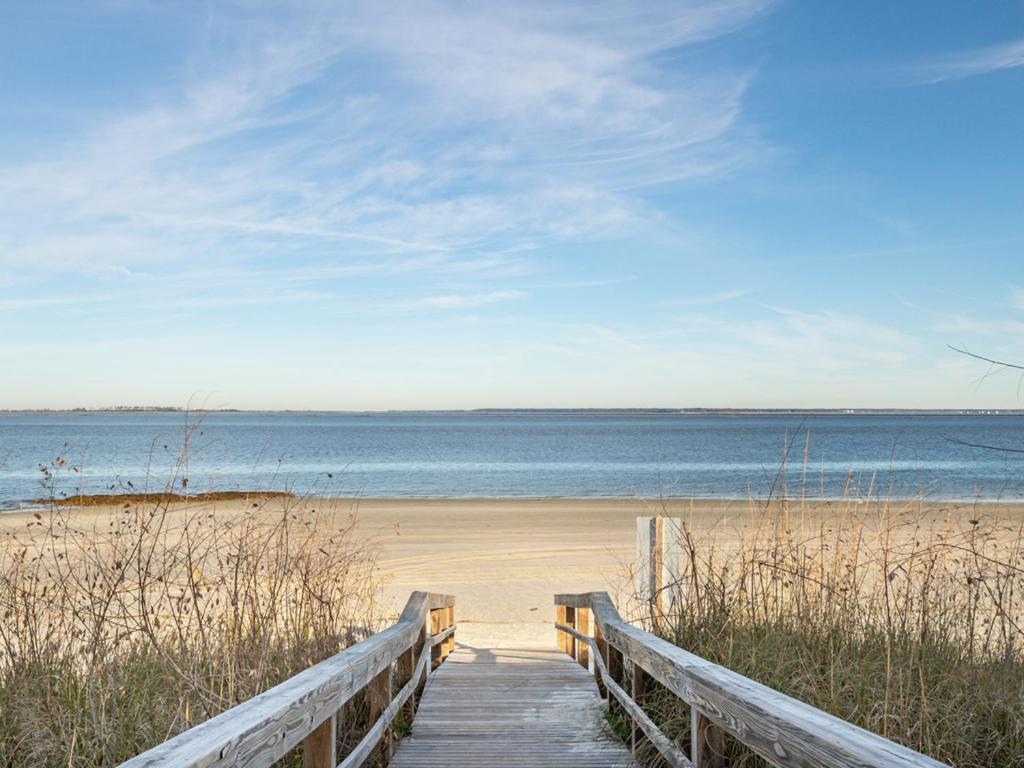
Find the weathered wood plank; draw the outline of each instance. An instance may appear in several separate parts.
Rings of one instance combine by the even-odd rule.
[[[337,720],[336,716],[329,717],[310,733],[303,741],[302,768],[335,768],[337,764],[336,753],[336,724]]]
[[[611,736],[602,719],[602,704],[591,676],[557,649],[483,649],[459,647],[432,677],[422,698],[411,736],[397,744],[390,768],[606,768],[631,766],[629,750]]]
[[[726,768],[724,731],[716,726],[703,715],[696,707],[691,707],[691,754],[694,768]]]
[[[427,612],[454,605],[454,597],[414,591],[396,623],[387,629],[298,674],[275,687],[215,717],[124,763],[122,768],[267,768],[301,743],[313,731],[342,708],[356,693],[364,688],[420,637]]]
[[[389,665],[376,676],[367,687],[367,693],[369,704],[369,719],[375,723],[382,723],[381,715],[388,709],[392,701],[392,667]],[[386,727],[381,728],[381,733],[378,743],[381,760],[386,765],[391,753],[391,737],[390,728]]]
[[[579,632],[585,639],[577,644],[577,659],[582,667],[589,669],[590,643],[590,608],[576,608],[576,627]]]
[[[710,722],[736,737],[773,765],[788,768],[949,768],[942,763],[856,726],[690,653],[623,621],[607,593],[594,592],[583,595],[555,595],[555,605],[589,606],[601,630],[603,641],[626,655],[677,696],[698,709]]]
[[[657,749],[661,755],[672,768],[692,768],[691,762],[681,751],[675,743],[666,736],[633,698],[611,678],[609,671],[604,661],[600,656],[595,654],[595,662],[608,690]]]
[[[358,744],[337,768],[356,768],[362,765],[382,740],[397,714],[412,698],[417,687],[419,677],[422,671],[427,669],[430,656],[431,643],[428,638],[421,647],[417,664],[409,680],[380,715]]]

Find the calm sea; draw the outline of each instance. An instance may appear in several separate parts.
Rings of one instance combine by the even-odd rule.
[[[531,497],[674,496],[719,498],[765,496],[777,479],[788,441],[793,444],[785,477],[789,492],[828,497],[868,493],[872,485],[898,497],[1024,499],[1024,455],[993,452],[959,445],[956,441],[1024,447],[1024,415],[751,415],[488,413],[207,413],[191,440],[187,472],[190,490],[289,489],[299,493],[375,497]],[[60,457],[67,463],[54,478],[60,493],[163,489],[179,456],[187,418],[181,413],[0,414],[0,509],[43,495],[40,466]]]

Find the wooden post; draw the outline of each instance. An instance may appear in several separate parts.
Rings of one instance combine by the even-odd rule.
[[[643,669],[634,661],[630,660],[629,666],[631,682],[631,697],[642,709],[645,705],[647,686],[647,676]],[[637,750],[643,738],[642,732],[635,720],[632,720],[631,729],[631,743],[632,753],[635,759],[637,755]]]
[[[556,640],[558,649],[563,652],[567,652],[566,639],[567,635],[559,629],[556,629]],[[564,625],[566,624],[566,606],[558,604],[560,605],[556,605],[556,623]]]
[[[602,635],[599,623],[595,621],[593,633],[595,640],[596,652],[604,662],[606,669],[608,665],[608,646]],[[593,668],[595,678],[601,698],[609,698],[608,692],[602,680],[600,669],[595,661]]]
[[[426,685],[431,664],[429,662],[424,665],[416,689],[412,698],[416,700],[416,707]],[[424,620],[419,637],[418,647],[422,648],[430,634],[431,620],[429,614]],[[428,648],[423,652],[432,656],[433,648]]]
[[[608,654],[606,662],[609,672],[609,676],[622,687],[624,680],[623,668],[624,664],[622,652],[610,644],[608,644]],[[621,710],[621,705],[614,696],[609,696],[609,711],[616,712]]]
[[[671,585],[679,580],[682,551],[680,541],[682,528],[680,519],[661,516],[636,518],[636,556],[634,582],[634,590],[639,598],[648,606],[651,627],[657,633],[664,620],[666,602],[670,602],[673,596]]]
[[[398,656],[396,663],[397,686],[401,688],[412,679],[415,668],[416,658],[415,651],[422,646],[422,640],[418,640],[408,649]],[[413,718],[415,714],[415,705],[416,696],[414,692],[403,706],[402,711],[407,724],[411,724]]]
[[[303,768],[337,768],[336,750],[337,720],[336,715],[332,715],[311,732],[303,741],[302,764]]]
[[[373,679],[368,686],[369,710],[369,718],[371,723],[375,722],[390,703],[392,696],[392,668],[390,664]],[[379,754],[384,765],[391,759],[391,729],[387,728],[382,736],[379,746]]]
[[[577,608],[566,606],[566,619],[565,624],[573,629],[577,629],[576,620]],[[566,634],[566,651],[573,659],[577,658],[576,648],[577,644],[575,639],[572,635]]]
[[[694,768],[726,768],[724,732],[701,713],[696,707],[691,705],[691,748],[690,757]]]
[[[445,651],[443,655],[445,659],[449,656],[454,649],[455,645],[455,636],[453,632],[445,641]],[[454,606],[450,606],[445,611],[445,617],[446,623],[445,630],[450,628],[455,624],[454,611]]]
[[[431,635],[436,635],[440,632],[443,609],[435,609],[430,611],[430,631]],[[431,652],[431,669],[436,668],[443,660],[443,642],[442,644],[432,645]]]
[[[577,629],[580,633],[588,636],[590,632],[589,626],[590,612],[590,608],[576,608]],[[583,667],[589,669],[589,647],[587,643],[578,640],[577,645],[577,659]]]

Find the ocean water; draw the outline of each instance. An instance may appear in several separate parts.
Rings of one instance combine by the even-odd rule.
[[[52,479],[58,494],[159,490],[187,476],[189,491],[273,489],[324,495],[376,497],[543,497],[676,496],[706,498],[763,497],[784,482],[788,492],[834,498],[849,493],[864,496],[874,488],[889,496],[1016,501],[1024,498],[1024,456],[969,447],[955,441],[1024,447],[1024,415],[756,415],[492,413],[265,413],[207,413],[191,436],[188,464],[172,472],[179,459],[188,418],[182,413],[47,413],[0,415],[0,508],[10,508],[45,495],[40,466],[63,462]],[[779,470],[790,444],[787,471]]]

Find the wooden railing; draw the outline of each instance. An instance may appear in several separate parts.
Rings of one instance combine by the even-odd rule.
[[[559,648],[593,670],[599,687],[611,706],[625,712],[633,721],[633,748],[645,737],[672,768],[724,768],[726,732],[774,766],[807,768],[950,768],[940,762],[867,731],[699,657],[622,620],[607,592],[556,595],[556,632]],[[691,713],[688,755],[660,730],[644,709],[645,691],[651,678],[688,705]]]
[[[392,723],[402,709],[411,723],[417,699],[431,669],[442,663],[454,647],[454,597],[432,593],[413,592],[396,624],[304,671],[277,686],[157,746],[123,764],[121,768],[189,768],[267,768],[301,745],[303,768],[336,768],[339,764],[335,753],[339,711],[360,692],[365,689],[373,722],[363,738],[340,764],[340,768],[354,768],[361,765],[377,750],[386,758],[390,753]],[[402,686],[392,697],[395,686]]]

